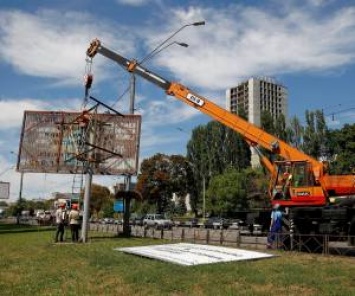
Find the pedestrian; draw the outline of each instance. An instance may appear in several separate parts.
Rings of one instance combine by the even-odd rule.
[[[72,208],[69,214],[69,221],[70,225],[72,242],[78,242],[79,238],[79,220],[80,218],[77,204],[72,204]]]
[[[65,208],[65,204],[59,204],[55,214],[56,224],[57,228],[56,231],[55,242],[57,243],[59,238],[59,242],[63,242],[64,233],[65,229],[65,217],[66,213]]]
[[[280,210],[280,206],[279,204],[275,204],[273,207],[271,215],[271,220],[270,224],[269,233],[267,240],[267,248],[270,249],[273,247],[273,244],[277,237],[280,232],[281,232],[282,228],[282,213]]]

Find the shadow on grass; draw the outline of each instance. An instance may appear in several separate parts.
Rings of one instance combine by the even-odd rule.
[[[20,224],[4,224],[0,223],[0,234],[19,233],[39,232],[45,232],[52,231],[56,228],[53,227],[41,226],[36,226]]]

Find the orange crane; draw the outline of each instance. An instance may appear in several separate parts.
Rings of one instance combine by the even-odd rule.
[[[224,109],[181,84],[169,81],[144,67],[135,60],[130,60],[111,50],[102,45],[98,39],[94,39],[87,50],[86,54],[91,59],[98,53],[114,61],[125,68],[129,72],[134,73],[163,89],[168,95],[173,96],[181,101],[207,115],[237,132],[252,146],[259,146],[264,148],[279,156],[284,160],[271,163],[265,157],[263,162],[271,173],[270,196],[272,204],[277,203],[286,208],[301,208],[309,210],[308,215],[312,216],[313,210],[316,217],[320,208],[328,205],[329,197],[355,194],[355,175],[328,175],[328,165],[323,163],[295,148],[251,123],[232,113]],[[354,225],[350,227],[355,228],[355,209],[349,209],[346,213],[346,223]],[[323,221],[322,218],[318,221]]]

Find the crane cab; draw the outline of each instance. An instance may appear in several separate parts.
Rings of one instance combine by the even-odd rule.
[[[312,168],[312,164],[308,161],[276,161],[275,164],[277,169],[277,173],[273,180],[271,181],[270,193],[273,205],[277,203],[284,206],[303,206],[326,205],[326,196],[320,184],[315,179]]]

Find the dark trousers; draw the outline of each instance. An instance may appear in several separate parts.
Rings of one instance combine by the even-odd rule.
[[[71,232],[72,242],[78,242],[79,238],[79,225],[77,224],[70,224]]]
[[[281,232],[281,227],[279,226],[272,226],[267,238],[268,243],[269,245],[273,244],[273,243],[277,238],[278,236]]]
[[[60,223],[58,224],[57,225],[56,235],[55,238],[55,242],[58,242],[58,238],[59,238],[59,241],[62,242],[63,242],[64,230],[64,223]]]

